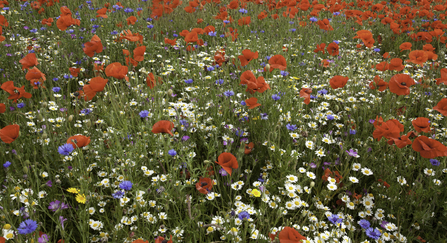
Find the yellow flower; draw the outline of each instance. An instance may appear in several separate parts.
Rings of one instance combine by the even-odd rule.
[[[256,197],[260,197],[261,196],[261,192],[259,190],[255,189],[254,188],[251,192],[252,195]]]
[[[76,197],[76,201],[79,203],[85,204],[86,203],[86,199],[85,194],[77,194]]]
[[[66,190],[71,193],[76,194],[80,192],[79,189],[74,188],[70,188]]]

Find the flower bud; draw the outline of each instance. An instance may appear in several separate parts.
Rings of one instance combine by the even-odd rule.
[[[266,71],[269,71],[270,70],[270,66],[271,65],[267,64],[265,66]]]
[[[37,118],[39,121],[43,121],[44,119],[42,115],[42,114],[39,113],[37,116]]]
[[[173,90],[171,89],[170,88],[167,92],[167,93],[170,97],[173,93]]]
[[[312,139],[313,142],[316,143],[317,139],[315,135]]]
[[[315,186],[315,182],[313,180],[310,184],[310,186],[311,188]]]
[[[340,110],[338,109],[340,109],[338,105],[335,105],[335,110],[338,111]]]
[[[25,166],[29,166],[30,165],[30,161],[29,160],[25,160],[24,162]]]
[[[68,121],[71,122],[73,120],[74,116],[72,115],[71,114],[68,118]]]
[[[89,119],[86,123],[86,125],[89,129],[92,125],[92,124],[90,120]]]
[[[43,108],[47,107],[47,102],[42,102],[41,104]]]
[[[23,169],[24,174],[27,174],[28,172],[29,171],[27,166],[24,166]]]

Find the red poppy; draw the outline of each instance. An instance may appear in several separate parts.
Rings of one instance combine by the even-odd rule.
[[[0,130],[0,139],[4,142],[9,144],[13,142],[14,140],[18,138],[20,129],[20,126],[16,124],[12,125],[9,125],[1,129]]]
[[[251,153],[254,147],[254,143],[252,142],[248,143],[250,144],[245,144],[245,147],[244,154],[247,155]]]
[[[255,109],[253,108],[257,107],[262,105],[258,103],[257,102],[258,99],[254,97],[252,97],[250,98],[245,100],[245,102],[248,107],[248,109]]]
[[[137,22],[137,18],[135,16],[131,16],[126,19],[128,25],[133,25]]]
[[[375,41],[371,32],[367,30],[361,30],[356,32],[357,35],[354,38],[354,39],[359,38],[362,40],[366,47],[371,48],[374,46]]]
[[[401,63],[403,62],[402,59],[398,58],[395,58],[390,60],[390,64],[387,65],[387,69],[390,70],[401,71],[406,67]]]
[[[0,114],[4,113],[6,110],[6,105],[4,103],[0,103]]]
[[[264,11],[263,10],[260,14],[259,13],[257,17],[260,21],[261,20],[267,17],[269,15]]]
[[[172,132],[171,131],[174,127],[174,123],[170,121],[164,120],[162,120],[157,122],[153,125],[152,132],[152,133],[156,134],[161,133],[167,133],[173,136]]]
[[[78,77],[78,75],[80,71],[81,68],[69,68],[70,74],[74,77]]]
[[[302,243],[304,241],[302,240],[307,240],[307,238],[303,236],[295,229],[287,226],[288,227],[284,227],[284,228],[279,234],[279,239],[281,243],[298,243],[298,242]]]
[[[206,195],[207,194],[210,192],[213,186],[213,182],[212,179],[208,178],[206,178],[200,177],[199,181],[195,184],[196,189],[201,193]]]
[[[177,39],[176,38],[172,40],[167,38],[165,38],[164,41],[165,44],[170,44],[171,46],[175,46],[176,45],[176,41]]]
[[[320,43],[322,44],[317,44],[317,46],[315,50],[313,51],[316,53],[320,52],[320,51],[324,54],[325,54],[325,50],[326,44],[324,43]]]
[[[387,62],[383,61],[385,62],[381,62],[379,63],[375,66],[378,71],[384,71],[388,70],[389,64],[388,66]]]
[[[322,176],[322,180],[326,182],[327,182],[329,177],[334,178],[336,181],[336,183],[340,183],[340,182],[343,178],[339,173],[338,171],[332,171],[328,168],[326,168],[324,172],[324,175]]]
[[[402,136],[397,138],[393,137],[389,138],[388,142],[387,142],[389,145],[396,144],[396,145],[398,148],[402,148],[413,143],[412,142],[409,138],[411,137],[415,137],[418,135],[412,131],[406,134],[407,135],[402,135]]]
[[[227,6],[229,9],[236,9],[240,6],[239,5],[237,0],[234,0],[230,2]]]
[[[401,51],[401,52],[405,50],[409,50],[411,51],[412,44],[409,42],[406,42],[402,43],[399,47]]]
[[[90,80],[88,84],[84,85],[83,89],[84,93],[84,97],[86,101],[94,99],[93,98],[97,92],[99,92],[103,91],[104,88],[108,81],[108,79],[105,79],[101,77],[95,77]]]
[[[349,80],[349,77],[345,77],[337,75],[330,79],[330,86],[334,89],[342,88],[346,85],[348,80]]]
[[[221,165],[224,170],[231,175],[232,173],[232,169],[237,169],[238,167],[238,163],[236,157],[230,153],[226,152],[224,152],[219,155],[218,160],[218,161],[214,162],[220,165]]]
[[[440,157],[447,156],[447,147],[437,140],[431,139],[425,136],[418,136],[413,142],[412,146],[413,150],[420,153],[421,157],[429,159],[432,159],[436,157]]]
[[[442,70],[441,68],[441,78],[437,78],[436,80],[436,84],[438,85],[443,84],[447,85],[447,68],[443,68]]]
[[[52,26],[53,18],[50,18],[46,19],[42,19],[41,24],[43,25]]]
[[[149,241],[146,241],[139,239],[132,241],[132,243],[149,243]]]
[[[198,41],[198,37],[197,32],[191,32],[187,34],[185,38],[185,42],[187,43],[192,42],[196,42]]]
[[[428,55],[426,51],[420,50],[414,50],[409,53],[409,57],[410,59],[406,61],[409,62],[423,66],[423,62],[424,64],[428,59]]]
[[[214,58],[214,60],[213,65],[219,64],[217,65],[221,66],[226,62],[225,55],[225,50],[223,49],[216,51],[213,58]]]
[[[390,79],[389,84],[390,91],[400,96],[401,95],[406,95],[410,94],[410,88],[408,88],[416,83],[414,81],[409,75],[405,74],[396,74]]]
[[[4,90],[10,94],[11,95],[7,98],[13,100],[14,103],[16,103],[18,99],[23,98],[31,98],[32,96],[31,94],[26,92],[24,88],[25,87],[24,85],[20,88],[15,87],[13,81],[8,81],[4,83],[3,83],[0,88]]]
[[[94,57],[92,56],[96,53],[101,53],[103,50],[103,46],[101,42],[101,39],[96,35],[95,35],[91,38],[90,42],[84,43],[84,47],[83,50],[86,55],[90,57]]]
[[[74,135],[76,136],[72,136],[67,139],[67,143],[72,145],[74,149],[78,147],[81,148],[87,146],[90,142],[90,137],[87,137],[83,135]]]
[[[370,82],[369,85],[370,89],[374,90],[375,89],[377,88],[380,92],[384,91],[388,87],[388,83],[386,82],[377,75],[376,75],[373,82]]]
[[[109,17],[106,15],[107,11],[107,8],[102,8],[98,10],[97,10],[96,14],[97,13],[96,17],[107,18]]]
[[[28,68],[35,66],[39,64],[35,53],[29,53],[23,58],[18,62],[22,64],[22,70],[26,69],[30,69]]]
[[[111,77],[117,78],[118,79],[124,79],[128,71],[128,67],[126,66],[121,65],[119,62],[115,62],[110,64],[106,67],[105,72],[106,76]]]
[[[330,55],[333,56],[339,55],[339,45],[333,42],[331,43],[327,46],[327,50]]]
[[[279,55],[275,55],[269,59],[270,69],[269,71],[271,72],[275,69],[285,70],[287,68],[287,64],[286,60],[282,55],[278,54]]]
[[[376,128],[373,133],[373,137],[379,141],[380,141],[382,137],[386,138],[387,139],[400,137],[400,133],[404,131],[404,127],[399,121],[395,119],[392,119],[385,122],[383,122],[380,126],[378,125],[374,127]]]
[[[242,51],[242,55],[238,56],[239,59],[241,63],[241,66],[246,66],[251,60],[259,58],[258,57],[258,52],[252,52],[251,50],[247,49],[246,49]]]
[[[167,240],[163,237],[159,236],[156,238],[154,243],[173,243],[172,239],[172,235],[170,235],[170,238],[171,239]]]
[[[433,106],[433,109],[441,113],[442,115],[447,116],[447,98],[444,98],[440,100],[434,108]]]
[[[310,102],[310,94],[312,93],[312,89],[310,88],[303,88],[300,90],[299,97],[304,98],[304,102],[307,106]]]
[[[251,17],[249,16],[245,16],[247,17],[242,17],[242,18],[238,20],[238,24],[239,26],[248,25],[251,23]]]
[[[32,69],[28,70],[27,75],[26,73],[25,77],[30,83],[33,87],[35,89],[39,88],[38,87],[38,86],[42,86],[43,83],[46,79],[45,74],[43,74],[40,70],[35,67]]]
[[[144,60],[144,55],[146,48],[146,46],[140,46],[138,47],[133,50],[133,55],[134,53],[133,57],[135,61],[140,62]]]
[[[430,120],[427,118],[423,117],[419,117],[411,122],[416,131],[419,132],[424,132],[428,133],[431,131],[430,124]]]
[[[131,42],[135,42],[139,41],[140,44],[144,43],[143,42],[143,36],[138,33],[133,33],[129,30],[125,30],[124,33],[125,34],[120,34],[120,37],[117,39],[120,41],[123,39],[125,39]]]
[[[333,28],[330,24],[330,23],[328,19],[322,19],[324,20],[320,20],[316,23],[319,25],[319,28],[327,31],[332,31],[333,29]]]
[[[95,62],[94,65],[93,70],[95,71],[95,75],[98,76],[100,75],[98,74],[102,71],[104,71],[104,64],[100,65],[97,65]]]

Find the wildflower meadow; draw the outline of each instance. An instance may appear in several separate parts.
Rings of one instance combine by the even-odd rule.
[[[89,0],[0,0],[0,179],[0,242],[68,243],[73,242],[165,243],[187,242],[364,243],[381,242],[446,242],[447,222],[447,33],[447,0],[312,0]]]

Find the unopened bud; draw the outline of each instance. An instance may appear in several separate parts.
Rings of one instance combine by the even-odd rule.
[[[47,107],[47,102],[42,102],[42,104],[41,104],[43,108]]]
[[[39,121],[43,121],[44,119],[42,115],[42,114],[39,113],[37,116],[37,118]]]
[[[171,89],[170,88],[167,92],[167,93],[170,97],[173,93],[173,90]]]
[[[30,161],[29,160],[25,160],[24,162],[25,166],[29,166],[30,165]]]
[[[335,105],[335,110],[338,111],[340,110],[338,109],[340,109],[338,105]]]
[[[29,171],[27,166],[23,167],[23,170],[24,174],[27,174],[28,172]]]
[[[48,135],[45,131],[42,135],[42,139],[44,139],[48,138]]]
[[[314,136],[312,139],[313,142],[315,143],[317,140],[318,139]]]
[[[315,182],[313,180],[310,184],[310,186],[311,188],[315,186]]]
[[[89,129],[92,125],[90,120],[89,119],[86,123],[86,125]]]
[[[68,118],[68,121],[71,122],[73,120],[74,116],[72,115],[71,114]]]
[[[269,71],[270,70],[270,66],[271,65],[267,64],[265,66],[266,71]]]

